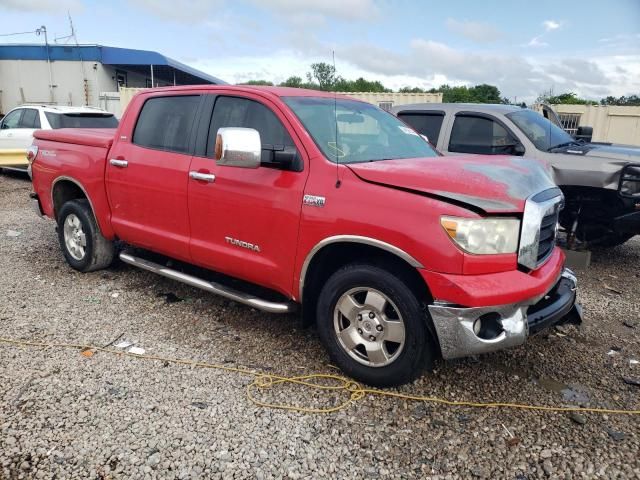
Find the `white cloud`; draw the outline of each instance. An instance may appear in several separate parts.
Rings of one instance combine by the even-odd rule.
[[[0,0],[0,9],[27,12],[65,12],[68,10],[78,10],[82,8],[81,0]]]
[[[129,0],[130,4],[143,10],[157,17],[167,20],[186,23],[195,22],[199,23],[207,21],[215,9],[221,6],[225,0],[182,0],[178,2],[174,0]]]
[[[445,23],[447,28],[451,31],[479,43],[490,43],[499,39],[503,36],[502,32],[492,25],[486,23],[470,21],[466,20],[460,21],[452,18],[448,18]]]
[[[542,25],[546,31],[551,31],[559,29],[562,25],[562,23],[558,21],[552,20],[545,20],[542,24]]]
[[[611,56],[593,57],[586,59],[552,56],[534,57],[465,51],[453,48],[445,44],[423,39],[414,39],[407,50],[401,53],[369,45],[352,46],[342,57],[366,72],[374,72],[387,78],[381,82],[388,84],[388,80],[401,76],[423,79],[433,79],[445,77],[449,83],[472,85],[486,83],[498,86],[504,95],[530,101],[536,98],[539,93],[552,87],[558,92],[572,91],[589,98],[601,98],[604,94],[620,95],[633,91],[640,91],[640,55],[618,56],[614,62]]]
[[[572,91],[583,97],[597,100],[608,95],[621,96],[640,91],[640,55],[591,57],[587,60],[551,56],[541,57],[529,57],[458,50],[442,43],[421,39],[414,39],[402,53],[368,44],[344,46],[336,60],[338,73],[345,78],[354,79],[360,76],[372,80],[378,80],[388,87],[396,90],[404,86],[437,87],[443,84],[456,85],[473,85],[484,83],[496,85],[504,96],[531,103],[541,93],[551,88],[558,93]],[[237,83],[249,80],[264,79],[278,83],[293,75],[304,77],[312,62],[331,61],[322,56],[320,49],[315,53],[288,48],[265,55],[194,60],[188,64],[222,78],[231,83]]]
[[[377,18],[379,14],[379,9],[374,0],[260,0],[251,0],[255,5],[280,15],[300,20],[310,20],[314,23],[322,22],[328,18],[336,20],[352,21],[357,20],[367,20]]]
[[[549,46],[549,44],[541,40],[542,35],[538,35],[540,36],[533,37],[525,46],[530,47],[545,47]]]

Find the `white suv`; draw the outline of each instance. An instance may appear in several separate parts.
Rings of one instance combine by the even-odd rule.
[[[38,129],[81,128],[114,128],[118,127],[118,121],[112,113],[99,109],[91,107],[52,106],[36,105],[22,105],[11,110],[0,120],[0,168],[11,168],[26,169],[28,164],[26,153],[33,140],[33,132]]]

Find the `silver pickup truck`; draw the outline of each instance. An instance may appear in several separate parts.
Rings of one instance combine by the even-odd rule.
[[[578,240],[592,246],[610,247],[621,244],[640,232],[640,147],[586,142],[582,139],[576,140],[556,124],[533,110],[509,105],[487,104],[430,104],[397,105],[392,112],[427,138],[443,155],[478,154],[515,155],[546,161],[552,171],[555,181],[565,195],[565,207],[560,218],[560,224],[569,234],[569,238]]]

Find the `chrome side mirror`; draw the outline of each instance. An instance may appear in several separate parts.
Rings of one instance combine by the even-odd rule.
[[[222,166],[230,166],[244,168],[259,168],[261,161],[261,154],[262,152],[260,134],[257,130],[249,128],[234,128],[220,128],[217,133],[215,147],[215,156],[216,164]]]

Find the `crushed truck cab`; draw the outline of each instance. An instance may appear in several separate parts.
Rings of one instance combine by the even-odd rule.
[[[117,130],[63,129],[49,132],[36,131],[30,158],[36,211],[56,220],[62,253],[73,268],[84,272],[108,267],[114,259],[274,314],[301,310],[304,322],[314,323],[332,361],[347,374],[370,385],[387,386],[410,382],[437,359],[479,354],[519,345],[531,334],[559,322],[580,321],[574,274],[564,267],[564,255],[555,245],[558,220],[564,199],[543,164],[520,157],[441,157],[420,135],[393,116],[372,105],[342,96],[300,89],[239,86],[196,86],[154,89],[138,94],[128,107]],[[114,241],[125,244],[124,252],[116,252]]]

